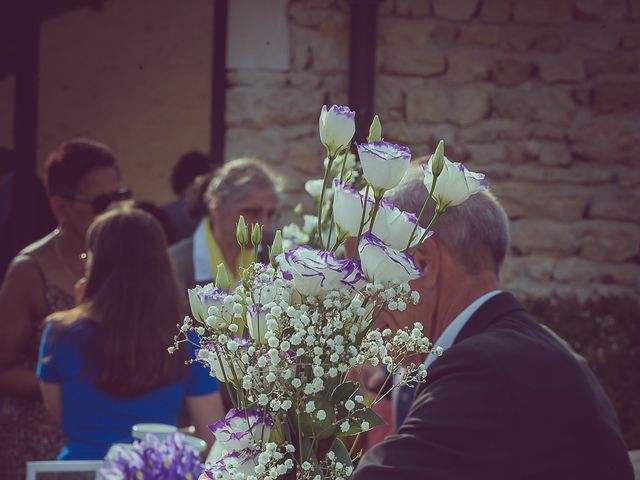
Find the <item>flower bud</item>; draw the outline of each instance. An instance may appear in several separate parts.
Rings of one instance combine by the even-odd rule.
[[[259,223],[255,223],[252,228],[251,238],[252,246],[257,247],[261,244],[262,240],[262,227]]]
[[[379,119],[378,115],[375,115],[369,129],[369,135],[367,138],[367,142],[370,143],[376,141],[382,141],[382,128]]]
[[[294,209],[293,212],[294,216],[299,217],[303,214],[304,208],[302,203],[298,203]]]
[[[275,257],[283,252],[282,235],[281,230],[277,230],[272,244],[269,248],[269,258],[270,262],[274,267],[276,266]]]
[[[435,151],[433,158],[432,172],[435,178],[440,175],[444,167],[444,141],[440,140]]]
[[[224,264],[225,263],[220,263],[217,267],[215,282],[215,287],[222,290],[230,290],[232,286],[232,282],[231,281],[228,273]]]
[[[240,216],[237,224],[236,235],[237,241],[240,246],[245,246],[249,239],[248,228],[245,221],[243,216]]]

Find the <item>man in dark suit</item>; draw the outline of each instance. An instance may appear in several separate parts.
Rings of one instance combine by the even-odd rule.
[[[508,222],[505,213],[491,194],[479,192],[461,205],[447,210],[436,227],[436,234],[417,250],[414,259],[425,275],[412,286],[421,296],[420,305],[384,316],[383,322],[393,329],[422,322],[426,333],[445,349],[441,357],[430,355],[426,361],[428,372],[426,384],[420,385],[408,415],[398,432],[367,452],[361,460],[355,474],[355,480],[422,479],[452,480],[475,479],[508,480],[520,479],[633,480],[633,473],[614,410],[598,382],[583,359],[561,339],[533,319],[511,294],[500,291],[498,273],[508,248]],[[421,179],[416,175],[410,177],[395,193],[394,200],[402,210],[418,212],[427,194]]]

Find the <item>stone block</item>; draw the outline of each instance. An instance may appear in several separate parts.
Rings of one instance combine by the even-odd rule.
[[[636,20],[640,20],[640,0],[629,0],[629,8],[627,16],[628,19]]]
[[[601,169],[593,168],[592,164],[585,162],[573,162],[569,168],[551,167],[546,167],[542,170],[544,173],[544,181],[551,183],[556,183],[582,185],[599,185],[608,184],[615,180],[615,170],[608,168]]]
[[[478,8],[479,0],[433,0],[433,9],[436,16],[447,20],[458,21],[464,21],[473,18]]]
[[[315,122],[318,115],[318,105],[323,105],[323,91],[316,89],[283,89],[271,87],[236,87],[227,90],[227,107],[225,117],[226,122],[229,127],[270,127],[274,125],[294,125],[307,122]]]
[[[480,20],[490,23],[503,23],[508,21],[511,13],[511,0],[484,0],[481,7],[479,15]]]
[[[482,165],[490,163],[494,163],[503,164],[506,156],[506,149],[504,143],[491,143],[489,144],[465,144],[464,149],[468,156],[469,168],[476,165]]]
[[[538,0],[534,1],[528,0],[515,0],[512,13],[514,20],[520,23],[531,24],[543,24],[559,25],[567,23],[572,20],[572,14],[573,6],[571,0]]]
[[[593,98],[592,91],[591,87],[582,86],[571,89],[571,95],[577,105],[587,106],[591,105]]]
[[[606,261],[623,262],[633,259],[638,255],[640,248],[640,226],[630,223],[600,220],[583,221],[573,226],[573,232],[579,236],[581,245],[579,254],[584,258],[597,261]]]
[[[559,256],[574,255],[580,247],[580,239],[578,234],[568,223],[545,219],[534,219],[526,218],[511,222],[511,231],[512,249],[518,254],[525,255],[533,253],[545,254],[551,256]]]
[[[418,16],[428,16],[431,12],[431,4],[429,0],[396,0],[394,13],[398,16],[405,16],[414,18]]]
[[[565,132],[555,126],[545,123],[535,123],[531,129],[531,138],[537,140],[541,140],[557,142],[565,142]]]
[[[492,71],[493,78],[496,84],[504,86],[513,86],[518,85],[528,80],[533,74],[535,70],[535,66],[531,62],[513,59],[502,59],[496,61]]]
[[[542,256],[528,256],[524,257],[508,255],[500,271],[501,281],[506,282],[515,281],[519,279],[526,279],[545,282],[550,280],[552,271],[556,260]]]
[[[640,111],[640,81],[609,81],[596,84],[593,89],[593,109],[599,114],[616,112],[633,111]]]
[[[375,91],[374,98],[375,102],[374,111],[386,122],[388,120],[399,120],[403,118],[405,105],[405,90],[407,87],[404,77],[398,77],[386,75],[378,75],[375,84]]]
[[[637,126],[637,115],[629,114],[612,115],[578,119],[568,130],[568,136],[571,146],[572,153],[590,161],[596,161],[598,165],[608,163],[629,163],[638,165],[640,161],[640,131]]]
[[[381,53],[381,69],[383,73],[406,75],[432,76],[444,73],[446,69],[446,61],[443,51],[439,48],[428,46],[409,47],[401,49],[384,47],[380,49]]]
[[[597,194],[594,198],[589,210],[589,217],[594,218],[627,221],[632,221],[640,224],[640,193],[636,189],[622,190],[618,188],[611,188]]]
[[[435,24],[431,29],[429,33],[429,37],[433,45],[441,47],[449,47],[457,40],[459,31],[458,27],[454,24],[448,23]]]
[[[556,262],[553,268],[552,276],[553,280],[564,283],[586,284],[599,279],[602,267],[597,263],[577,257],[573,257],[565,259],[561,259]]]
[[[587,23],[581,22],[579,28],[571,32],[571,42],[574,46],[581,47],[590,51],[597,52],[616,52],[620,37],[620,29],[616,28],[603,28],[602,23]]]
[[[489,96],[485,90],[475,85],[464,86],[456,90],[453,94],[447,116],[452,123],[465,127],[479,122],[485,118],[489,113],[491,108]]]
[[[549,55],[541,56],[537,58],[539,76],[544,83],[569,82],[575,83],[584,81],[585,77],[585,68],[582,60],[575,52],[568,55]]]
[[[630,31],[623,34],[620,40],[620,48],[624,50],[634,50],[640,46],[640,31]]]
[[[425,19],[414,19],[391,17],[384,17],[379,20],[378,31],[379,41],[381,45],[390,45],[407,48],[428,45],[430,42],[428,23]]]
[[[615,167],[615,180],[618,185],[625,188],[640,185],[640,170],[636,167],[632,167],[624,166],[620,165]]]
[[[585,60],[585,68],[587,77],[591,78],[599,75],[624,74],[634,73],[640,71],[640,62],[638,56],[632,53],[624,52],[599,56],[589,58]]]
[[[477,86],[462,86],[445,89],[439,88],[423,88],[409,92],[407,98],[407,120],[431,123],[439,123],[446,121],[462,126],[467,126],[478,122],[484,118],[490,111],[489,97],[485,90]]]
[[[326,17],[326,16],[331,14],[331,12],[320,10],[309,9],[304,4],[297,2],[290,2],[288,9],[288,16],[292,23],[307,28],[318,28],[322,23]]]
[[[295,25],[290,25],[289,29],[290,33],[291,46],[291,50],[290,54],[291,58],[291,71],[309,70],[312,66],[313,62],[312,45],[313,44],[319,41],[319,35],[316,29],[303,28]]]
[[[461,130],[459,132],[458,137],[461,144],[484,143],[492,143],[497,141],[512,140],[522,140],[528,138],[531,131],[531,127],[528,123],[515,121],[502,118],[489,118],[481,123]]]
[[[449,49],[447,54],[448,68],[444,80],[454,83],[462,83],[483,80],[487,79],[489,74],[487,53],[476,49],[468,48]]]
[[[592,196],[592,188],[574,185],[544,184],[511,181],[513,182],[500,182],[492,185],[492,190],[504,205],[511,219],[526,218],[536,218],[556,220],[565,222],[582,219],[586,211]]]
[[[527,149],[529,153],[540,165],[559,166],[567,166],[571,164],[572,158],[570,151],[567,145],[563,142],[532,141],[527,143]]]
[[[556,125],[570,125],[575,115],[577,107],[571,97],[570,91],[562,88],[537,86],[533,87],[529,82],[515,88],[498,88],[492,94],[492,102],[495,112],[501,117],[517,120],[540,121]]]
[[[488,47],[493,46],[498,44],[501,38],[501,28],[493,26],[480,26],[471,24],[460,30],[459,38],[459,44],[464,45],[474,45]]]
[[[420,146],[416,149],[411,149],[413,158],[431,154],[440,139],[444,140],[447,145],[447,154],[452,159],[458,159],[453,148],[454,145],[455,131],[451,126],[445,125],[437,125],[427,128],[423,125],[414,123],[401,122],[385,122],[383,126],[383,135],[386,141],[403,145],[407,145],[411,144]]]
[[[574,8],[577,18],[596,21],[612,21],[621,20],[625,18],[627,11],[627,4],[626,0],[576,0]]]
[[[251,86],[258,85],[266,87],[284,87],[287,83],[287,73],[283,72],[256,70],[243,70],[229,70],[227,73],[227,79],[229,87],[242,86]]]

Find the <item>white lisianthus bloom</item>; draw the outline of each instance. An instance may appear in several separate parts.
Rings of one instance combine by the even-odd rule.
[[[411,157],[410,151],[407,147],[401,146],[386,142],[381,141],[363,144],[357,144],[358,153],[362,166],[364,177],[375,192],[379,193],[395,187],[402,181],[408,169]]]
[[[323,297],[332,290],[338,290],[346,288],[356,289],[363,284],[364,278],[358,261],[354,259],[338,260],[333,252],[314,250],[308,247],[300,247],[277,256],[275,260],[283,273],[283,277],[292,281],[294,287],[300,295],[307,296]]]
[[[256,444],[263,444],[268,441],[273,424],[273,420],[266,415],[260,412],[252,410],[242,410],[231,408],[224,418],[209,426],[210,429],[224,450],[229,451],[240,451],[252,447]]]
[[[309,195],[313,198],[320,198],[324,179],[312,179],[305,182],[305,189]]]
[[[414,214],[402,211],[393,204],[393,202],[387,198],[382,198],[372,231],[373,234],[390,247],[396,250],[404,250],[417,223],[417,218]],[[416,245],[425,231],[422,227],[418,226],[414,235],[411,247]]]
[[[461,204],[472,195],[488,187],[488,183],[484,179],[484,174],[473,172],[466,169],[461,163],[451,162],[444,156],[444,163],[443,170],[437,178],[434,191],[433,196],[438,205],[438,210],[443,211],[447,208]],[[432,170],[434,156],[432,155],[427,163],[421,165],[424,175],[424,183],[429,192],[433,183],[434,178]]]
[[[215,323],[217,327],[222,327],[228,323],[233,318],[223,318],[225,310],[223,300],[230,293],[216,287],[211,283],[203,287],[198,285],[192,289],[188,289],[188,297],[191,310],[195,319],[203,323],[209,316],[209,311],[210,307],[215,307],[219,310],[218,319]]]
[[[363,270],[367,279],[371,282],[386,284],[390,282],[397,283],[403,283],[421,277],[422,273],[414,264],[412,256],[389,247],[385,244],[377,237],[370,233],[366,233],[362,237],[359,247],[359,251]]]
[[[334,158],[340,151],[345,149],[350,143],[355,132],[355,112],[351,111],[348,107],[333,105],[329,110],[328,111],[325,104],[322,108],[319,120],[319,130],[321,142],[326,148],[329,156]]]
[[[365,200],[365,196],[337,179],[333,181],[335,187],[334,191],[335,198],[333,206],[334,217],[336,224],[340,227],[341,231],[351,236],[357,236],[364,208],[366,203],[365,222],[368,218],[373,208],[373,202],[370,198]],[[367,223],[362,231],[368,231]]]

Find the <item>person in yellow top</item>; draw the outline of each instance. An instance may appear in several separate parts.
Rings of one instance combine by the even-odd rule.
[[[240,259],[240,248],[236,238],[236,225],[240,216],[244,217],[250,232],[252,224],[257,223],[262,225],[266,244],[277,212],[278,188],[276,177],[262,161],[252,158],[239,158],[226,163],[213,174],[202,194],[201,200],[205,208],[203,217],[192,237],[186,239],[172,246],[169,251],[174,263],[178,277],[182,284],[186,298],[188,288],[192,288],[197,284],[202,285],[215,281],[215,273],[219,264],[223,263],[227,271],[235,280],[239,280],[241,268],[252,262],[253,252],[249,248]]]

